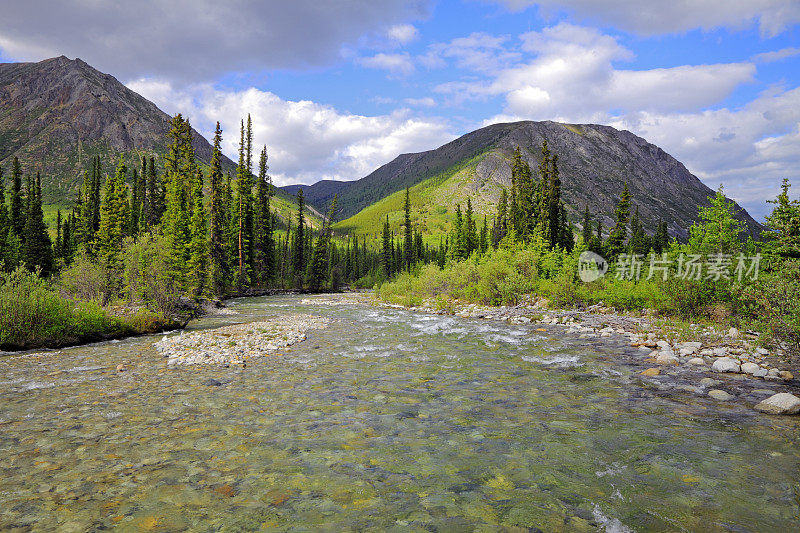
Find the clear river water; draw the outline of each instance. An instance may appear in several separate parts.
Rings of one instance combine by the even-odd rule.
[[[304,305],[301,295],[232,300],[229,305],[240,314],[205,318],[190,325],[194,330],[303,312],[332,319],[327,329],[309,331],[307,340],[273,356],[250,359],[246,367],[169,366],[152,346],[163,334],[65,349],[0,357],[0,530],[120,531],[310,531],[796,531],[800,525],[800,417],[768,417],[738,402],[723,403],[642,380],[626,341],[565,336],[564,329],[431,315],[364,305]],[[115,372],[119,362],[132,365],[127,372]]]

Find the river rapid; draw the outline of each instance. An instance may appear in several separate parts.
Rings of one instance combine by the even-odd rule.
[[[378,531],[792,531],[800,528],[800,417],[765,417],[747,406],[680,392],[642,378],[627,338],[581,338],[560,328],[434,315],[349,303],[346,296],[244,298],[228,302],[239,314],[199,319],[188,329],[199,330],[302,313],[329,318],[326,328],[309,331],[307,340],[270,356],[249,359],[246,366],[172,365],[153,347],[163,334],[53,351],[0,356],[0,530],[92,531],[113,528],[125,531],[373,530]]]

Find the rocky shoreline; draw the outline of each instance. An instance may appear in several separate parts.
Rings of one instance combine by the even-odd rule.
[[[754,337],[731,328],[726,332],[720,332],[708,327],[695,326],[693,333],[696,340],[682,341],[662,327],[657,326],[650,317],[619,313],[601,303],[580,311],[550,309],[546,299],[527,296],[518,305],[495,307],[451,301],[444,308],[430,298],[418,306],[409,307],[381,302],[376,305],[434,314],[448,314],[460,317],[507,321],[513,323],[534,323],[561,329],[565,334],[576,335],[580,338],[612,338],[626,340],[632,348],[638,348],[638,362],[646,368],[640,372],[642,379],[654,380],[659,387],[707,396],[721,402],[740,400],[760,412],[777,415],[800,414],[800,390],[792,372],[775,366],[774,359],[781,354],[772,354],[766,349],[754,346]],[[698,384],[679,384],[672,387],[662,382],[664,377],[699,379]]]
[[[154,345],[161,354],[168,359],[167,365],[216,364],[225,366],[236,365],[245,366],[249,358],[267,356],[275,353],[279,350],[305,340],[307,331],[311,329],[322,329],[328,325],[329,320],[321,317],[299,314],[254,322],[225,326],[214,329],[185,332],[172,336],[166,336]]]

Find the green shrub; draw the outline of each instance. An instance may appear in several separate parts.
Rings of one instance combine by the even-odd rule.
[[[800,260],[795,259],[776,264],[773,271],[763,273],[759,280],[749,282],[735,291],[737,313],[750,322],[754,328],[764,334],[768,343],[785,345],[791,352],[800,353]]]

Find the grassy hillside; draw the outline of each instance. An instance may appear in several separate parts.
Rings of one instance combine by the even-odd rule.
[[[429,241],[438,242],[439,237],[449,232],[457,204],[462,205],[462,212],[466,207],[467,198],[471,199],[480,227],[484,214],[491,220],[496,208],[496,203],[502,187],[494,180],[478,181],[475,168],[490,154],[497,155],[492,151],[487,151],[450,168],[445,171],[410,188],[411,214],[413,224],[420,229]],[[335,224],[334,231],[341,235],[347,234],[366,235],[370,238],[378,238],[388,214],[390,224],[395,234],[402,228],[405,191],[398,191],[378,201],[351,217]]]

